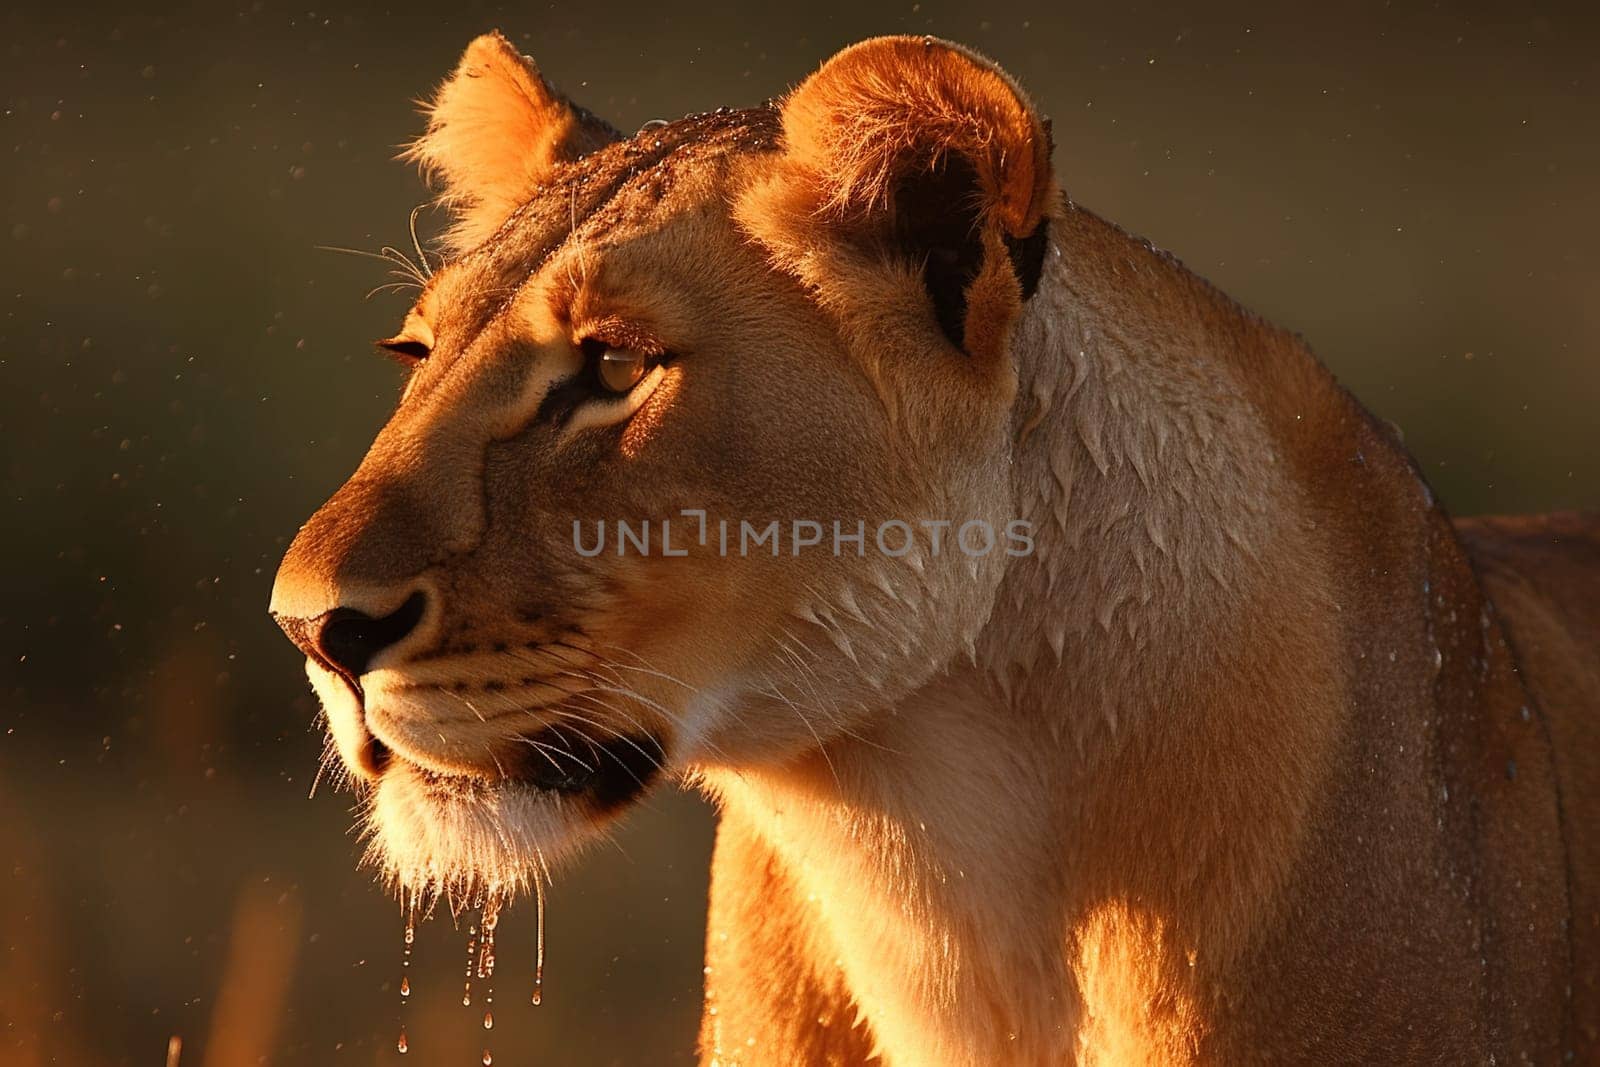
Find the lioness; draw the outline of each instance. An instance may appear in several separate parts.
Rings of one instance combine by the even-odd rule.
[[[723,1064],[1398,1063],[1595,1062],[1600,1046],[1600,523],[1577,515],[1451,523],[1396,438],[1335,383],[1299,340],[1251,316],[1174,261],[1070,203],[1053,183],[1049,126],[1006,73],[968,49],[928,38],[876,38],[841,52],[775,106],[691,116],[624,137],[553,90],[503,37],[479,37],[431,103],[426,132],[411,150],[455,214],[445,257],[387,348],[413,367],[397,409],[355,474],[298,532],[278,575],[270,610],[302,651],[341,760],[369,800],[375,857],[397,884],[419,894],[522,890],[667,774],[698,784],[722,813],[712,881],[701,1057]],[[987,549],[968,530],[1013,531]]]

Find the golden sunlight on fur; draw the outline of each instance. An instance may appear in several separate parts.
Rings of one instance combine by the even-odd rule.
[[[615,133],[601,121],[571,105],[545,82],[530,59],[521,55],[498,33],[477,38],[465,52],[455,73],[427,107],[428,132],[408,149],[405,156],[449,188],[447,199],[458,209],[457,223],[450,235],[450,244],[459,251],[478,245],[526,199],[530,190],[560,163],[568,162],[615,139]]]
[[[453,215],[446,257],[387,348],[413,368],[397,409],[350,480],[303,526],[280,566],[271,611],[304,653],[339,762],[363,800],[370,862],[417,902],[531,890],[662,779],[692,784],[718,804],[700,1051],[703,1063],[881,1065],[1595,1062],[1600,1043],[1600,524],[1593,515],[1451,522],[1396,439],[1335,383],[1299,340],[1241,309],[1172,259],[1077,207],[1054,184],[1048,122],[1004,71],[970,50],[929,38],[881,38],[845,49],[775,105],[691,116],[625,137],[567,101],[500,35],[477,39],[428,106],[426,131],[410,150]]]

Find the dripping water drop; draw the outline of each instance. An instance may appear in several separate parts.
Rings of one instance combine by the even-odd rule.
[[[530,1001],[534,1005],[541,1005],[545,955],[545,891],[543,882],[536,879],[536,953],[534,983]]]
[[[408,970],[415,936],[414,931],[414,902],[407,910],[403,941],[402,964],[402,977],[399,986],[401,1001],[401,1023],[396,1047],[399,1054],[406,1054],[409,1048],[404,1023],[404,1007],[411,993]]]

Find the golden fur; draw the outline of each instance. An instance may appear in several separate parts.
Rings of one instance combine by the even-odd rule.
[[[564,101],[501,37],[478,39],[431,105],[427,132],[413,149],[457,213],[451,251],[391,346],[419,361],[396,413],[357,472],[295,538],[275,586],[273,611],[304,649],[342,761],[368,795],[375,860],[414,893],[517,890],[605,825],[661,766],[703,787],[721,809],[708,932],[702,1059],[719,1064],[1083,1064],[1293,1062],[1592,1062],[1600,1051],[1600,524],[1580,517],[1450,523],[1400,446],[1292,338],[1244,312],[1173,261],[1073,205],[1054,189],[1047,124],[1011,80],[982,56],[929,38],[869,40],[836,56],[774,109],[696,116],[624,139]],[[1031,553],[940,553],[923,527],[910,553],[719,554],[681,509],[739,520],[1026,520]],[[683,557],[575,553],[571,529],[601,519],[672,521]],[[620,400],[583,392],[587,361],[604,348],[649,354],[649,373]],[[370,659],[336,652],[334,609],[392,621],[416,609]]]

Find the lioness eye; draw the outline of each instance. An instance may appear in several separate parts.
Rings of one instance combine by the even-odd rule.
[[[376,342],[380,348],[406,366],[413,367],[428,358],[435,341],[433,328],[429,322],[416,308],[407,315],[400,331],[396,335]]]
[[[405,365],[414,366],[427,358],[430,353],[430,346],[426,342],[399,337],[380,340],[376,345]]]
[[[629,392],[646,375],[651,359],[642,353],[626,349],[606,348],[600,353],[596,368],[596,377],[601,387],[608,392],[620,395]]]

